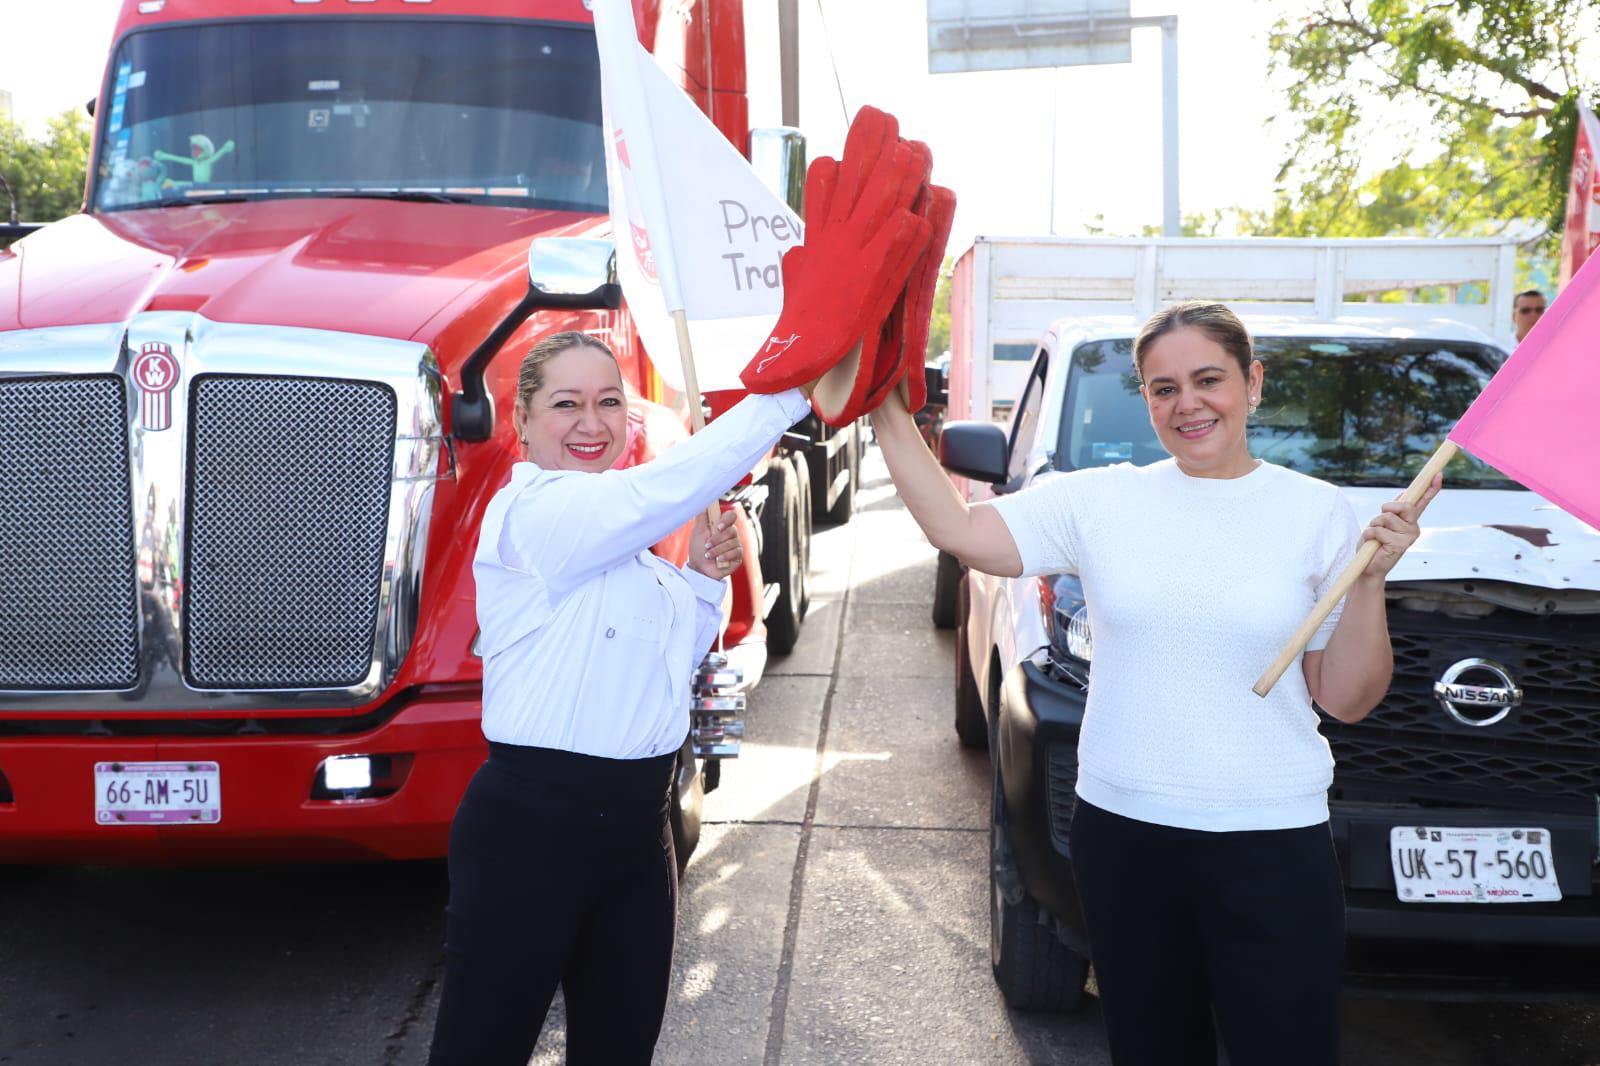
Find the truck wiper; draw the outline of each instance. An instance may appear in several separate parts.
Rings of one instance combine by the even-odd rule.
[[[236,203],[245,202],[251,198],[238,194],[203,194],[197,195],[164,198],[157,201],[128,206],[139,207],[153,207],[162,208],[209,204]]]
[[[462,194],[412,190],[367,190],[361,191],[330,194],[333,198],[358,198],[381,199],[414,202],[467,203],[472,201],[472,197]]]
[[[1391,477],[1348,477],[1346,478],[1328,478],[1339,484],[1352,487],[1391,487],[1406,488],[1410,483],[1409,479]]]

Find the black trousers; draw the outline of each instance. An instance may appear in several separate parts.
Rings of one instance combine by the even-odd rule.
[[[1155,825],[1118,816],[1078,799],[1071,826],[1070,844],[1113,1061],[1118,1066],[1215,1066],[1218,1033],[1232,1066],[1333,1066],[1338,1063],[1344,944],[1344,906],[1342,881],[1328,825],[1273,831],[1206,832]]]
[[[447,917],[444,984],[429,1062],[435,1066],[526,1066],[559,982],[563,990],[567,1017],[567,1062],[574,1064],[647,1064],[658,1036],[667,999],[675,927],[677,876],[667,808],[675,754],[640,760],[617,760],[544,749],[491,744],[490,756],[471,781],[452,824],[449,852],[450,896]]]

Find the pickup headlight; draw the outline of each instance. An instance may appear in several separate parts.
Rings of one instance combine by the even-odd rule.
[[[1053,657],[1064,655],[1071,658],[1061,665],[1086,670],[1093,657],[1093,644],[1083,587],[1079,578],[1073,575],[1052,575],[1039,578],[1039,600],[1044,628],[1049,635]]]

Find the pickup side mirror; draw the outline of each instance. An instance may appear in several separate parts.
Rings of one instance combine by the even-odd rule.
[[[795,213],[803,218],[803,196],[806,171],[806,142],[802,133],[793,127],[769,127],[754,129],[750,132],[749,157],[752,168],[767,186],[784,200]]]
[[[1005,430],[996,424],[979,421],[957,421],[944,424],[939,439],[939,460],[944,467],[953,473],[978,481],[994,485],[1003,484],[1007,479],[1007,458],[1008,444]]]
[[[614,242],[606,240],[567,238],[541,238],[531,241],[528,254],[529,291],[464,362],[461,373],[461,390],[453,394],[451,406],[452,434],[460,440],[479,442],[489,439],[493,431],[494,417],[493,401],[484,387],[484,376],[489,363],[513,332],[536,311],[547,309],[581,310],[618,309],[621,305],[621,289],[616,280]]]

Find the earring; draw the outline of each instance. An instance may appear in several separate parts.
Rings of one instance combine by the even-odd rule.
[[[1259,399],[1252,397],[1249,403],[1249,408],[1248,406],[1249,413],[1255,413],[1259,403]]]

